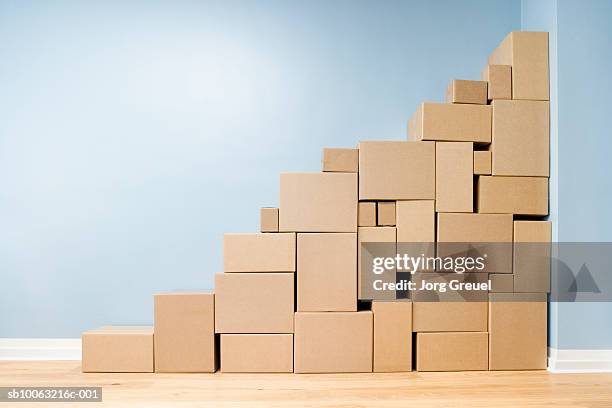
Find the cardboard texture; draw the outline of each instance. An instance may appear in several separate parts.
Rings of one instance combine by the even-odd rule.
[[[298,237],[297,266],[297,311],[357,311],[357,233],[299,233]]]
[[[322,160],[322,172],[341,172],[358,173],[358,161],[359,153],[358,149],[342,148],[324,148]]]
[[[260,232],[278,232],[278,216],[279,212],[278,208],[263,207],[260,211]]]
[[[296,236],[292,233],[233,233],[224,235],[224,272],[295,272],[295,256]]]
[[[362,311],[358,312],[295,312],[294,361],[294,369],[296,373],[330,373],[371,372],[373,361],[373,315],[371,311]]]
[[[448,85],[447,90],[446,101],[450,103],[463,104],[476,104],[487,105],[487,81],[459,80],[454,80]]]
[[[507,100],[512,99],[512,74],[510,65],[487,65],[482,72],[481,77],[483,80],[488,82],[488,100]]]
[[[374,372],[400,372],[412,370],[412,303],[408,301],[394,302],[382,302],[374,301],[372,304],[373,320],[374,318],[373,369]]]
[[[437,212],[464,212],[471,213],[473,209],[473,143],[469,142],[436,142],[436,199],[435,203]]]
[[[492,155],[491,151],[474,151],[474,161],[473,165],[474,169],[473,175],[491,175],[492,167]]]
[[[293,334],[222,334],[220,337],[220,353],[221,371],[229,373],[288,373],[293,372]]]
[[[488,370],[488,333],[484,332],[462,333],[458,332],[452,333],[418,333],[416,343],[416,357],[417,371],[457,371]]]
[[[307,232],[357,232],[357,174],[353,173],[281,173],[280,181],[279,231]]]
[[[485,105],[459,104],[436,103],[424,102],[416,111],[414,117],[414,130],[412,135],[409,134],[409,140],[436,141],[460,141],[480,143],[491,143],[491,106]]]
[[[377,224],[380,226],[396,226],[396,201],[382,201],[377,203]]]
[[[82,372],[113,372],[117,373],[138,372],[145,372],[149,373],[154,372],[153,327],[147,326],[107,326],[82,333]]]
[[[491,282],[491,288],[490,293],[512,293],[514,290],[514,274],[490,274],[489,278]]]
[[[373,256],[395,257],[396,253],[396,227],[359,227],[358,232],[357,264],[358,268],[357,272],[358,278],[358,299],[368,299],[365,295],[371,292],[372,279],[373,277],[371,272],[362,271],[362,262],[366,261],[366,265],[371,266]],[[367,253],[363,254],[363,243],[380,243],[384,244],[384,251],[378,251],[374,254]],[[384,273],[380,277],[386,281],[395,281],[397,271],[393,270]],[[395,300],[395,296],[385,293],[384,295],[386,300]],[[363,277],[370,278],[362,282]],[[380,294],[377,296],[384,296]]]
[[[396,204],[396,214],[397,242],[418,242],[431,243],[435,242],[435,223],[434,200],[415,200],[413,201],[398,201]]]
[[[363,226],[368,227],[373,227],[377,225],[377,207],[376,202],[359,202],[358,207],[358,226],[361,227]]]
[[[214,293],[167,293],[154,295],[154,324],[155,337],[154,346],[155,372],[214,372],[216,368],[215,335],[214,326]]]
[[[359,200],[392,200],[435,199],[435,145],[431,143],[396,141],[368,141],[359,143]]]
[[[215,277],[215,333],[293,333],[294,293],[294,274],[290,273],[218,273]]]
[[[545,293],[550,292],[551,250],[550,244],[552,239],[552,223],[549,221],[514,221],[514,260],[513,264],[514,276],[514,286],[513,288],[515,292],[528,292]]]
[[[538,177],[513,177],[491,176],[479,176],[477,186],[477,208],[479,213],[503,213],[521,215],[543,216],[548,215],[548,178]]]

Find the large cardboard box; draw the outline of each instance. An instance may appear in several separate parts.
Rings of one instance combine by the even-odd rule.
[[[156,372],[214,372],[216,368],[215,337],[214,324],[214,293],[166,293],[154,295],[154,301],[155,339],[154,344]]]
[[[408,301],[390,302],[378,302],[372,302],[372,309],[374,321],[374,335],[373,368],[373,372],[399,372],[412,370],[412,302]]]
[[[455,371],[488,370],[488,334],[484,332],[463,333],[459,332],[449,333],[417,333],[416,356],[417,371]]]
[[[377,203],[377,224],[380,226],[396,226],[396,201],[381,201]]]
[[[400,141],[368,141],[359,143],[359,200],[396,200],[419,199],[435,199],[435,144],[429,142],[423,143]]]
[[[473,163],[473,143],[469,142],[436,142],[436,199],[435,203],[437,212],[464,212],[471,213],[473,210]]]
[[[493,110],[492,135],[492,143],[490,148],[492,153],[492,174],[503,176],[530,176],[549,177],[549,167],[550,144],[549,135],[549,101],[496,100],[492,102]]]
[[[278,216],[279,212],[278,208],[264,207],[260,209],[260,232],[278,232]]]
[[[544,32],[511,32],[494,51],[489,58],[489,64],[506,65],[512,65],[512,99],[539,100],[549,100],[548,33]]]
[[[358,159],[359,153],[358,149],[342,148],[324,148],[322,160],[322,172],[347,172],[354,173],[358,172]]]
[[[358,268],[357,272],[358,276],[358,299],[368,300],[375,299],[395,300],[395,294],[388,291],[382,292],[377,292],[373,290],[372,286],[374,279],[381,279],[385,282],[395,282],[396,278],[396,270],[393,269],[375,277],[371,270],[374,257],[394,257],[397,251],[396,240],[396,227],[358,227],[358,253],[357,262]]]
[[[218,273],[215,277],[215,333],[293,333],[294,293],[294,273]]]
[[[358,177],[356,173],[281,173],[280,181],[279,230],[297,232],[357,232],[357,213]]]
[[[487,65],[481,73],[481,79],[488,82],[488,100],[507,100],[512,99],[512,74],[510,65]]]
[[[491,175],[492,167],[492,155],[491,151],[474,151],[474,175]]]
[[[358,312],[295,312],[294,361],[294,369],[296,373],[336,373],[359,372],[371,372],[373,359],[373,315],[371,311],[362,311]]]
[[[295,256],[296,237],[294,233],[230,233],[224,235],[224,272],[295,272]]]
[[[412,133],[408,135],[410,140],[435,141],[462,141],[480,143],[491,143],[491,106],[485,105],[461,104],[435,103],[425,102],[415,111]]]
[[[293,372],[293,334],[222,334],[220,337],[220,368],[222,372],[233,373],[286,373]]]
[[[82,372],[154,372],[154,358],[153,343],[154,331],[152,326],[106,326],[82,333]]]
[[[358,209],[358,227],[375,227],[377,224],[377,207],[376,202],[359,202]]]
[[[497,293],[490,294],[489,311],[489,370],[519,370],[546,369],[547,365],[547,294],[512,293]]]
[[[298,244],[297,259],[297,311],[357,311],[357,233],[300,233],[297,240]]]
[[[514,292],[533,292],[537,293],[541,292],[546,293],[550,291],[551,250],[552,230],[552,225],[550,221],[514,221],[514,260],[513,264],[514,272]]]
[[[509,214],[543,216],[548,215],[548,178],[540,177],[516,177],[494,176],[479,176],[477,184],[477,209],[479,213],[504,213]]]
[[[476,104],[487,105],[487,81],[459,80],[454,80],[448,85],[447,90],[446,101],[450,103],[467,104]]]
[[[490,274],[489,279],[491,283],[491,288],[490,293],[512,293],[514,290],[514,274]]]

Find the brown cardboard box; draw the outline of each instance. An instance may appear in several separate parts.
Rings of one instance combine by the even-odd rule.
[[[396,201],[382,201],[377,203],[377,224],[380,226],[396,226]]]
[[[484,332],[460,333],[462,332],[451,332],[447,333],[417,333],[416,355],[417,371],[455,371],[488,370],[488,333]]]
[[[310,232],[357,232],[357,200],[358,178],[356,173],[282,173],[280,177],[279,231]]]
[[[476,104],[487,105],[487,81],[459,80],[454,80],[447,86],[447,92],[446,101],[450,103],[465,104]]]
[[[512,99],[540,100],[549,100],[548,53],[548,32],[511,32],[502,42],[489,58],[489,64],[512,65]]]
[[[490,274],[489,278],[491,282],[491,288],[490,293],[512,293],[514,290],[514,274]]]
[[[222,334],[220,337],[221,344],[220,349],[221,371],[231,373],[286,373],[293,372],[293,334]]]
[[[546,369],[547,365],[547,294],[512,293],[490,294],[489,311],[489,370],[517,370]]]
[[[155,339],[154,343],[156,372],[214,372],[216,367],[214,319],[214,293],[168,293],[154,295],[155,325]]]
[[[395,295],[388,292],[374,292],[372,288],[374,277],[371,271],[362,271],[362,257],[366,259],[367,265],[363,268],[370,268],[372,265],[372,257],[394,257],[396,254],[396,227],[358,227],[358,250],[357,263],[358,267],[357,271],[358,277],[358,298],[367,300],[374,299],[372,295],[376,295],[376,299],[395,300]],[[387,282],[395,282],[396,276],[396,270],[391,270],[377,277]],[[380,243],[381,245],[374,248],[362,256],[363,248],[363,243]],[[362,281],[365,276],[366,280]]]
[[[375,302],[372,302],[372,309],[374,321],[374,335],[373,372],[399,372],[412,370],[412,303],[408,301],[392,302]]]
[[[549,177],[549,156],[550,152],[549,129],[549,101],[497,100],[492,102],[493,109],[492,140],[491,148],[492,156],[492,174],[504,176],[530,176]]]
[[[373,359],[373,315],[371,311],[362,311],[358,312],[295,312],[294,361],[294,368],[296,373],[334,373],[357,372],[371,372]]]
[[[550,243],[552,239],[552,224],[548,221],[514,221],[514,260],[513,264],[514,272],[514,292],[533,292],[537,293],[541,292],[545,293],[550,291],[551,248]]]
[[[396,141],[359,142],[359,200],[366,200],[435,199],[435,145],[432,143]]]
[[[147,326],[107,326],[82,333],[82,372],[154,372],[153,335],[153,327]]]
[[[293,333],[294,293],[294,274],[290,273],[218,273],[215,277],[215,333]]]
[[[357,233],[300,233],[297,240],[298,244],[297,259],[297,311],[357,311]]]
[[[261,232],[278,232],[278,216],[279,212],[278,208],[264,207],[260,211],[260,228]]]
[[[491,175],[492,167],[492,155],[491,151],[474,151],[474,175]]]
[[[342,148],[324,148],[322,160],[322,172],[341,172],[358,173],[358,159],[359,153],[358,149]]]
[[[224,235],[224,272],[295,272],[295,254],[296,238],[294,233],[233,233]]]
[[[512,99],[512,74],[510,65],[487,65],[480,76],[483,80],[488,82],[488,100],[507,100]]]
[[[409,140],[455,141],[462,141],[480,143],[491,143],[491,106],[485,105],[458,104],[436,103],[425,102],[416,112],[414,118],[414,134],[409,136]]]
[[[358,227],[372,227],[376,226],[377,222],[377,209],[376,202],[359,202],[358,209]]]
[[[473,171],[474,167],[473,158],[473,143],[469,142],[436,142],[436,212],[466,212],[471,213],[473,210]]]
[[[397,242],[418,242],[431,243],[435,242],[435,223],[434,200],[412,200],[410,201],[397,201],[396,207]]]
[[[479,176],[477,186],[477,207],[479,213],[506,213],[510,214],[543,216],[548,215],[548,178],[538,177],[514,177],[492,176]]]

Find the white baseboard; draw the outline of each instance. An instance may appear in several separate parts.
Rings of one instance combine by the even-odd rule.
[[[15,360],[81,360],[81,338],[62,338],[58,339],[40,338],[31,339],[25,338],[0,338],[0,361]]]
[[[549,348],[548,366],[548,370],[552,372],[612,372],[612,350],[583,350],[559,349]]]

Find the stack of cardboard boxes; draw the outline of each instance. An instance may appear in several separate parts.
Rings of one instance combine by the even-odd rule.
[[[447,89],[447,103],[422,103],[408,123],[409,141],[361,141],[357,149],[323,149],[322,173],[281,173],[279,208],[261,208],[261,233],[224,235],[224,271],[215,276],[215,292],[155,295],[155,328],[105,328],[83,333],[83,371],[213,372],[219,366],[222,372],[290,372],[303,373],[356,372],[427,371],[542,369],[546,367],[546,294],[549,290],[549,264],[544,258],[534,263],[528,247],[519,251],[517,244],[550,242],[551,223],[536,219],[548,214],[549,142],[548,33],[512,32],[494,52],[479,81],[454,80]],[[357,301],[365,284],[359,277],[362,243],[386,243],[392,257],[403,243],[421,243],[428,253],[449,251],[448,245],[482,245],[496,252],[495,260],[484,272],[459,275],[459,279],[493,284],[488,293],[432,302],[415,294],[411,299],[397,299],[395,295],[367,303]],[[458,275],[424,270],[412,275],[412,281],[445,281]]]

